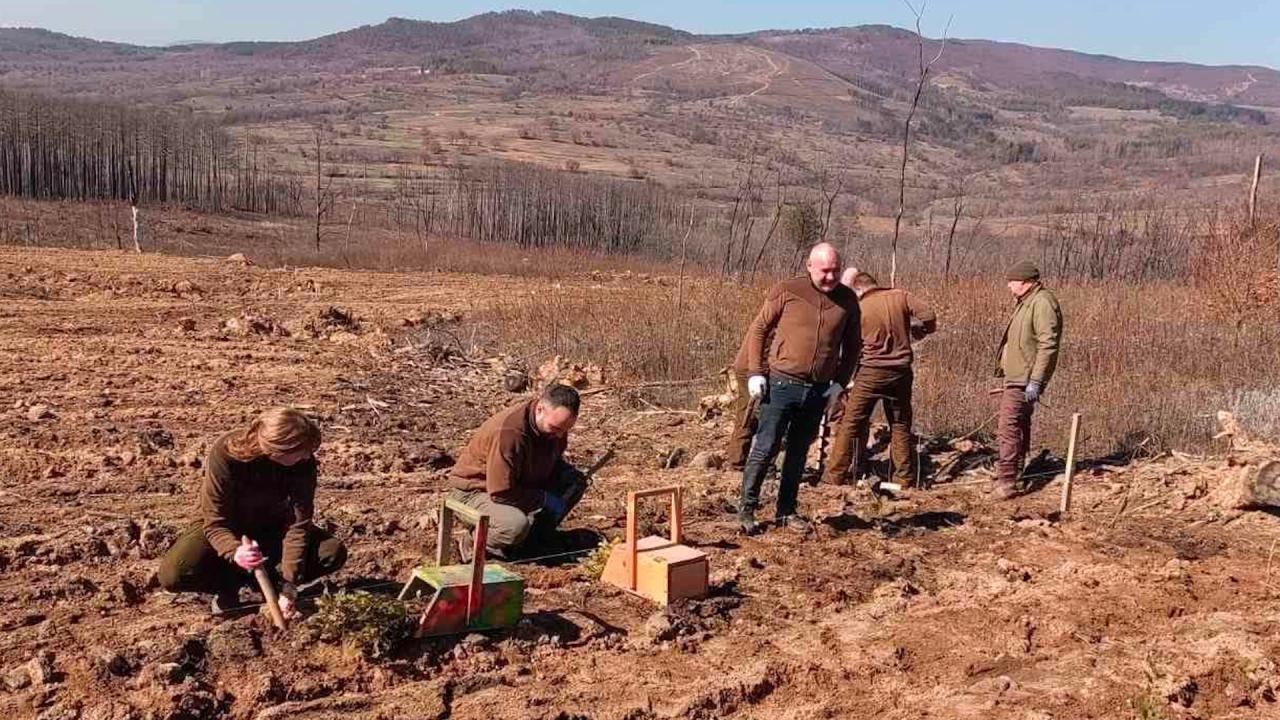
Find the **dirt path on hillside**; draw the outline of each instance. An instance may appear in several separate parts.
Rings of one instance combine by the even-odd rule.
[[[677,61],[669,65],[664,65],[653,70],[644,72],[632,78],[629,82],[634,83],[662,72],[668,70],[680,69],[703,59],[703,55],[700,49],[694,45],[690,45],[685,48],[692,53],[692,57]]]
[[[790,67],[790,61],[784,57],[781,66],[774,60],[771,53],[767,51],[749,48],[743,48],[750,54],[765,61],[769,67],[768,71],[760,75],[757,79],[762,83],[760,87],[750,92],[728,98],[729,104],[736,105],[744,99],[754,97],[770,90],[774,81],[788,71]]]
[[[1143,501],[1118,514],[1137,476],[1124,471],[1082,476],[1071,518],[1055,517],[1056,485],[1007,504],[990,504],[975,485],[943,484],[881,507],[861,491],[825,486],[802,490],[803,509],[822,520],[811,536],[776,529],[753,539],[737,535],[730,514],[739,478],[732,472],[660,465],[678,447],[691,454],[720,446],[728,420],[657,411],[629,394],[605,392],[590,395],[570,453],[581,463],[612,446],[619,452],[568,524],[613,537],[621,531],[624,491],[681,482],[687,490],[688,541],[712,558],[712,596],[661,615],[649,603],[587,579],[578,565],[525,566],[525,618],[515,631],[411,644],[390,660],[370,661],[311,638],[305,623],[281,637],[259,617],[215,623],[202,601],[156,590],[156,559],[192,520],[199,461],[212,437],[270,405],[289,401],[311,409],[326,426],[317,508],[352,550],[336,584],[396,586],[432,547],[434,509],[449,457],[489,413],[518,399],[502,386],[511,358],[472,350],[470,319],[497,295],[510,298],[545,287],[540,281],[449,275],[265,269],[229,262],[112,253],[0,249],[0,676],[0,706],[18,718],[629,718],[1208,718],[1274,718],[1280,630],[1270,557],[1278,519],[1258,513],[1210,523],[1192,492],[1177,510]],[[1153,490],[1174,497],[1185,477],[1147,472]],[[562,282],[565,292],[599,292],[586,280]]]

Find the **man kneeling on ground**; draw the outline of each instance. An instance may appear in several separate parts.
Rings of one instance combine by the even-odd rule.
[[[506,559],[525,554],[540,542],[545,541],[583,496],[587,486],[587,477],[564,460],[568,436],[578,417],[580,401],[577,391],[566,385],[554,384],[547,387],[538,398],[521,402],[492,416],[476,431],[452,470],[450,496],[489,516],[487,553]]]

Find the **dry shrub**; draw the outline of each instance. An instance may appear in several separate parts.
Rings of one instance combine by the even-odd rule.
[[[762,292],[707,278],[687,279],[682,292],[675,278],[665,284],[608,283],[585,287],[551,287],[544,290],[504,298],[479,318],[495,332],[495,340],[516,353],[539,358],[555,355],[604,365],[611,377],[621,377],[624,381],[690,379],[713,374],[731,358]]]
[[[597,547],[584,557],[580,563],[580,569],[583,575],[589,579],[595,581],[601,578],[614,548],[620,545],[620,539],[603,539]]]
[[[317,612],[308,621],[317,628],[321,641],[345,643],[368,658],[384,658],[412,636],[414,622],[405,603],[393,597],[362,592],[341,591],[336,594],[323,596],[319,599]]]
[[[1204,296],[1212,309],[1238,329],[1255,322],[1274,323],[1280,299],[1280,226],[1274,223],[1261,223],[1251,226],[1239,221],[1211,221],[1195,253],[1191,274],[1196,291]]]
[[[1037,441],[1061,449],[1072,412],[1082,412],[1085,450],[1096,455],[1126,450],[1150,436],[1147,447],[1206,447],[1210,440],[1214,410],[1234,407],[1247,425],[1255,418],[1272,427],[1279,412],[1270,389],[1280,384],[1280,324],[1260,323],[1237,330],[1219,316],[1201,295],[1177,284],[1073,284],[1058,288],[1050,283],[1063,305],[1066,327],[1060,366],[1034,422]],[[556,288],[507,299],[481,318],[496,334],[494,340],[536,359],[555,354],[604,365],[617,382],[708,378],[681,397],[692,406],[699,396],[720,387],[716,372],[732,361],[764,287],[743,287],[703,278],[686,280],[683,312],[676,312],[675,287],[629,283],[615,286]],[[995,387],[996,348],[1014,302],[1002,284],[973,281],[949,284],[936,283],[911,288],[938,309],[941,330],[917,347],[915,402],[917,430],[930,434],[963,434],[990,422],[997,406],[987,390]]]
[[[1233,406],[1241,389],[1267,389],[1280,380],[1280,335],[1275,324],[1247,328],[1239,333],[1217,316],[1200,295],[1175,284],[1076,284],[1055,289],[1065,314],[1065,333],[1059,369],[1036,416],[1038,440],[1061,447],[1072,412],[1083,412],[1086,449],[1095,453],[1121,451],[1140,437],[1151,436],[1155,446],[1196,447],[1208,443],[1214,410]],[[920,348],[917,370],[917,425],[929,432],[968,432],[995,413],[995,401],[985,391],[994,386],[995,350],[1013,301],[1002,288],[981,284],[962,284],[938,289],[923,288],[920,293],[940,306],[942,330]]]

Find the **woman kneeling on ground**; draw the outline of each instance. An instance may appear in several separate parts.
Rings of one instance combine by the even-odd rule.
[[[281,609],[287,617],[293,615],[298,586],[338,570],[346,560],[346,549],[339,540],[312,524],[318,465],[314,455],[322,440],[319,425],[296,409],[278,406],[263,413],[245,429],[228,433],[217,440],[209,452],[199,496],[200,523],[182,534],[162,560],[158,574],[161,585],[169,591],[212,593],[215,616],[239,606],[239,590],[251,581],[254,568],[263,565],[282,582],[279,589]],[[278,574],[271,562],[279,559]]]

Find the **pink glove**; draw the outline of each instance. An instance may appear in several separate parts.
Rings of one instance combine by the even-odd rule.
[[[246,537],[242,537],[241,545],[237,549],[234,556],[234,562],[243,569],[250,572],[263,563],[263,558],[262,554],[256,541],[251,541]]]

